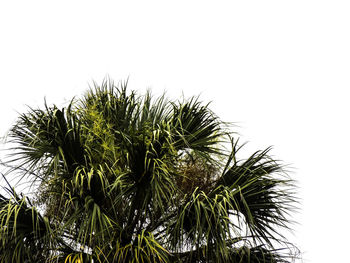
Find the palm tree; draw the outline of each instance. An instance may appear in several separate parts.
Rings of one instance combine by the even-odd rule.
[[[163,96],[154,100],[149,92],[143,96],[127,91],[127,82],[114,85],[112,81],[105,81],[101,86],[95,85],[79,100],[74,99],[63,109],[45,104],[44,109],[29,109],[28,113],[22,114],[9,133],[9,142],[14,146],[11,151],[11,159],[4,164],[7,168],[5,179],[7,183],[6,194],[0,196],[0,262],[215,262],[290,262],[294,259],[293,247],[282,235],[284,229],[290,226],[288,216],[295,206],[294,184],[285,173],[281,164],[269,156],[270,149],[255,152],[248,159],[238,159],[237,153],[242,147],[228,129],[229,125],[224,123],[205,105],[195,97],[188,100],[170,101]],[[26,195],[17,193],[10,183],[16,178],[20,182],[29,184],[34,193]]]

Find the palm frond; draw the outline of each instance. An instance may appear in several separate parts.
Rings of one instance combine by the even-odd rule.
[[[18,263],[27,261],[34,262],[44,262],[48,256],[53,244],[53,235],[49,220],[48,218],[42,216],[38,211],[31,203],[29,199],[24,196],[20,196],[13,190],[11,190],[12,197],[8,198],[0,195],[0,262],[14,262]]]
[[[198,99],[194,97],[184,103],[173,103],[173,109],[171,123],[175,145],[175,149],[183,150],[188,148],[205,153],[216,153],[220,154],[221,153],[215,146],[220,138],[226,133],[222,130],[222,123],[219,119],[208,107],[208,105],[202,105]]]
[[[228,190],[230,194],[232,204],[234,204],[234,214],[241,213],[244,217],[244,221],[257,240],[268,243],[273,247],[271,241],[279,241],[282,236],[280,228],[289,228],[291,219],[287,216],[294,210],[296,203],[296,199],[293,192],[294,185],[292,180],[287,177],[283,170],[282,166],[268,155],[270,148],[265,150],[256,152],[246,160],[237,162],[235,152],[232,153],[231,159],[235,159],[233,163],[222,175],[218,180],[212,194],[213,195],[222,189]]]

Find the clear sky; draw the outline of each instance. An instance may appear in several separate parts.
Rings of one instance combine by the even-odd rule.
[[[59,105],[84,92],[93,80],[100,82],[108,75],[116,81],[129,79],[130,87],[142,93],[149,87],[156,95],[166,90],[169,97],[176,98],[183,93],[188,96],[201,94],[202,101],[212,101],[212,109],[225,121],[236,122],[242,141],[250,141],[246,149],[253,151],[273,145],[272,155],[293,167],[292,177],[299,181],[299,196],[302,200],[300,213],[293,216],[300,224],[295,226],[295,235],[289,238],[302,249],[304,262],[343,262],[343,256],[348,250],[350,231],[348,225],[349,183],[350,131],[349,116],[350,108],[348,91],[350,87],[350,1],[333,1],[314,0],[200,1],[131,1],[46,1],[0,1],[0,132],[3,136],[14,121],[18,112],[23,112],[26,104],[32,106],[42,106],[44,98]]]

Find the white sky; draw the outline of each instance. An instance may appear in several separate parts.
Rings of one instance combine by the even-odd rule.
[[[142,93],[150,87],[155,94],[166,90],[170,97],[177,98],[183,91],[186,96],[201,94],[202,101],[212,101],[212,109],[224,120],[238,123],[242,141],[249,141],[247,148],[252,151],[274,145],[273,155],[294,167],[293,177],[299,181],[299,194],[302,199],[301,212],[294,217],[300,224],[291,240],[299,246],[303,252],[304,262],[344,262],[343,258],[348,250],[348,239],[350,232],[348,225],[349,175],[348,165],[350,144],[349,106],[348,99],[350,60],[350,1],[279,0],[235,1],[71,1],[32,1],[0,1],[0,135],[4,134],[16,118],[17,112],[23,112],[25,104],[32,106],[42,105],[44,96],[51,102],[60,104],[82,94],[93,80],[100,82],[107,74],[116,81],[129,79],[130,87]]]

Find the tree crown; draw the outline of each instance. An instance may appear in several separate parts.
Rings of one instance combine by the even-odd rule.
[[[6,188],[8,195],[0,195],[0,262],[224,262],[290,262],[292,246],[283,236],[281,229],[289,227],[288,213],[293,211],[296,200],[293,190],[294,182],[288,177],[280,163],[269,156],[270,148],[256,152],[246,159],[239,159],[237,153],[242,147],[229,129],[210,109],[208,104],[203,104],[197,97],[175,101],[167,100],[165,96],[154,99],[148,91],[143,97],[127,89],[127,83],[115,84],[107,80],[101,85],[95,85],[80,99],[73,99],[67,107],[61,109],[54,105],[38,109],[30,108],[28,112],[21,115],[9,134],[9,141],[15,145],[11,153],[11,160],[4,164],[8,169],[5,179],[20,176],[20,180],[31,183],[36,195],[29,197],[17,193],[9,184]]]

